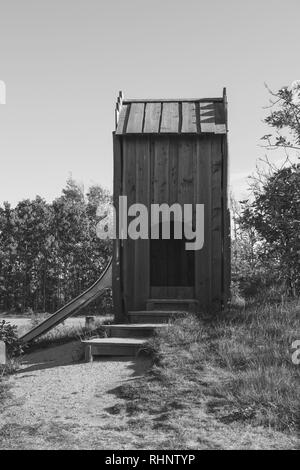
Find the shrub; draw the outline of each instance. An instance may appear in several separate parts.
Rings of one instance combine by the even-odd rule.
[[[9,358],[20,355],[23,351],[22,346],[19,340],[17,330],[17,326],[13,325],[12,325],[4,320],[3,319],[0,323],[0,339],[2,342],[3,340],[6,345],[7,350],[7,354]]]

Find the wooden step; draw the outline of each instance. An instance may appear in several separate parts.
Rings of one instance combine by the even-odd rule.
[[[198,301],[195,299],[148,299],[146,305],[146,310],[171,310],[193,312],[197,311]]]
[[[145,311],[129,311],[128,314],[129,322],[133,324],[136,323],[140,324],[155,323],[153,324],[167,323],[173,318],[177,316],[181,313],[185,313],[186,312],[181,312],[177,310],[174,311],[170,310],[147,310]]]
[[[91,362],[94,356],[136,356],[139,351],[148,341],[144,339],[130,338],[114,338],[97,338],[86,340],[81,340],[85,347],[85,358],[87,362]]]
[[[129,338],[147,338],[153,335],[155,331],[160,328],[164,328],[168,326],[164,323],[162,324],[152,323],[134,323],[130,324],[124,324],[104,325],[108,337]]]

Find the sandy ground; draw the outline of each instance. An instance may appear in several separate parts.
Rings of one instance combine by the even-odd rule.
[[[118,386],[128,380],[140,375],[145,371],[149,364],[145,359],[116,358],[112,359],[100,359],[90,363],[77,362],[82,356],[82,348],[80,343],[75,342],[34,352],[25,356],[20,371],[10,378],[11,396],[0,411],[0,449],[44,449],[113,448],[116,444],[112,438],[110,430],[113,421],[114,409],[120,401],[117,392]]]

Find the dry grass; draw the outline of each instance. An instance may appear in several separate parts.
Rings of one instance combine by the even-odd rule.
[[[296,430],[299,425],[299,385],[300,371],[298,366],[293,364],[291,346],[294,340],[299,339],[299,306],[296,301],[275,306],[268,304],[251,308],[250,310],[231,318],[219,321],[213,330],[216,338],[211,345],[216,347],[212,358],[215,364],[228,372],[228,377],[218,389],[220,395],[226,399],[231,407],[235,410],[233,416],[239,419],[248,419],[255,424],[260,424],[282,430]]]
[[[0,404],[3,404],[6,399],[7,399],[9,395],[8,393],[9,389],[5,376],[3,368],[1,368],[0,373]]]
[[[127,399],[127,412],[132,418],[132,423],[148,429],[155,427],[155,421],[159,428],[172,429],[178,437],[178,443],[183,441],[182,430],[190,429],[195,431],[199,429],[199,410],[203,410],[219,422],[228,425],[246,425],[254,428],[258,426],[294,436],[299,428],[299,366],[293,364],[291,358],[291,343],[299,337],[299,307],[296,302],[289,302],[283,305],[267,305],[252,306],[251,309],[218,318],[211,322],[200,320],[189,315],[178,320],[166,331],[162,331],[150,344],[154,358],[154,365],[149,375],[132,384],[122,387],[120,391],[121,396]]]

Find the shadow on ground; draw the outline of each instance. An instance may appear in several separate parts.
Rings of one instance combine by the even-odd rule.
[[[84,362],[84,348],[80,341],[73,341],[68,343],[47,348],[44,348],[25,354],[22,361],[20,370],[16,373],[22,374],[40,370],[75,365]],[[128,368],[132,370],[132,378],[142,375],[151,365],[152,361],[148,356],[143,355],[136,357],[105,356],[96,357],[95,362],[124,362],[128,363]]]
[[[23,374],[29,372],[45,369],[63,366],[74,364],[80,362],[83,358],[83,347],[79,341],[75,341],[64,344],[54,346],[33,351],[25,354],[22,360],[20,369],[18,372]]]

